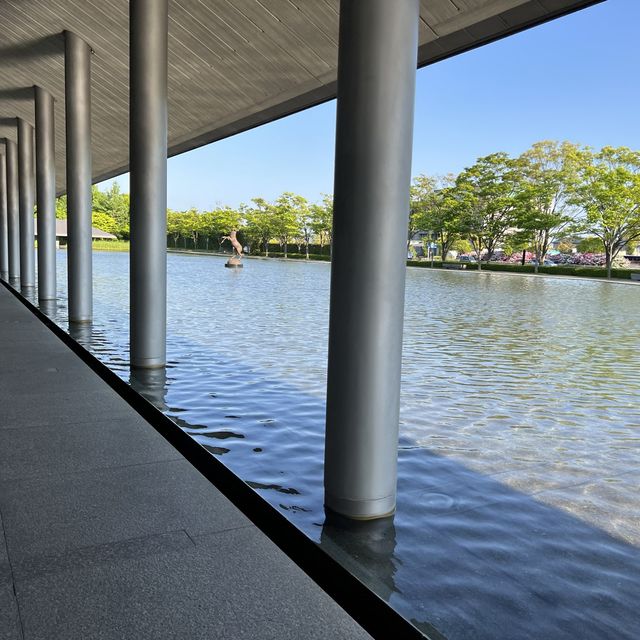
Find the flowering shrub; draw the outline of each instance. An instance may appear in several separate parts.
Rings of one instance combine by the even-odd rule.
[[[558,254],[548,257],[557,264],[566,264],[584,266],[606,266],[606,258],[604,253],[576,253],[574,254]],[[623,268],[630,266],[628,262],[622,255],[618,255],[613,262],[613,266]]]
[[[598,253],[577,253],[571,255],[569,260],[569,264],[575,264],[583,266],[604,266],[606,262],[605,255]]]
[[[515,252],[510,255],[503,255],[500,259],[501,262],[512,264],[520,264],[522,261],[522,252]],[[535,258],[535,254],[527,251],[525,255],[525,263],[529,262]]]
[[[547,254],[545,260],[549,260],[559,265],[594,266],[598,267],[606,265],[605,253],[576,253],[574,254]],[[494,257],[494,261],[509,264],[521,264],[522,260],[522,252],[515,252],[510,255],[503,254]],[[630,264],[620,253],[613,262],[612,266],[618,268],[629,268]],[[525,264],[529,264],[537,258],[534,253],[527,251],[525,255]],[[471,256],[475,259],[475,254],[464,254]]]

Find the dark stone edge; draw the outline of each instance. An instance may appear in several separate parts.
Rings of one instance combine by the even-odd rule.
[[[324,591],[374,638],[382,640],[391,637],[403,639],[447,640],[434,627],[427,636],[413,625],[289,521],[257,493],[169,418],[134,390],[125,382],[8,283],[0,280],[1,284],[11,293],[142,417],[181,454]]]

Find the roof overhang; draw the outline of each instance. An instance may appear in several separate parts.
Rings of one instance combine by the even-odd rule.
[[[169,155],[175,155],[235,134],[332,99],[336,94],[336,79],[339,0],[212,0],[170,0],[169,55]],[[0,3],[0,138],[16,139],[15,117],[34,123],[33,86],[38,84],[52,93],[56,100],[57,191],[65,191],[64,85],[63,30],[71,30],[92,46],[92,130],[93,176],[95,183],[128,171],[128,1],[122,0],[23,0]],[[421,12],[418,66],[428,65],[604,0],[421,0]]]

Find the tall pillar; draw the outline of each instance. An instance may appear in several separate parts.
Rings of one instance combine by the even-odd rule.
[[[92,219],[90,89],[90,59],[91,51],[89,45],[72,32],[65,31],[65,84],[66,140],[67,223],[68,241],[68,296],[69,318],[70,322],[90,322],[92,318]]]
[[[21,289],[28,291],[35,287],[34,204],[35,206],[34,144],[33,127],[22,118],[18,118],[18,159],[20,238],[20,283]]]
[[[37,85],[35,91],[36,140],[36,175],[37,197],[38,245],[37,253],[38,259],[38,296],[40,300],[52,300],[56,298],[56,227],[55,204],[56,193],[55,176],[55,141],[54,118],[54,101],[52,95]]]
[[[7,201],[7,186],[6,163],[6,154],[0,155],[0,280],[9,281],[8,239]]]
[[[336,149],[326,428],[325,473],[325,504],[328,509],[353,519],[374,519],[392,514],[395,509],[400,385],[406,261],[406,235],[408,222],[419,11],[419,0],[341,0],[340,15]],[[352,249],[355,236],[363,245],[376,250],[355,253]]]
[[[9,282],[14,287],[20,285],[20,243],[19,220],[18,174],[18,159],[17,146],[15,142],[5,138],[6,154],[7,194],[8,251],[9,271]]]
[[[168,0],[131,0],[130,5],[130,182],[131,195],[130,248],[131,312],[130,316],[131,366],[135,368],[163,367],[166,362],[166,168],[167,144],[167,64]]]

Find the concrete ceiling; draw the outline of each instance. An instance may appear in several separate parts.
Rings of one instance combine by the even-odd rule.
[[[174,155],[273,120],[335,97],[339,0],[170,0],[169,41],[169,155]],[[93,174],[96,182],[128,170],[128,0],[0,0],[0,138],[16,139],[15,116],[34,122],[32,85],[39,85],[50,91],[56,99],[58,191],[64,192],[64,89],[63,30],[74,31],[92,46],[92,128]],[[602,0],[421,0],[419,66],[426,65]]]

